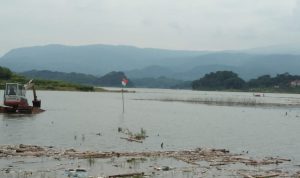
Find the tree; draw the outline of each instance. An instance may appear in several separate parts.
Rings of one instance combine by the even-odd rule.
[[[290,82],[295,80],[299,80],[300,78],[300,76],[295,75],[291,75],[288,73],[284,73],[282,74],[278,74],[274,77],[269,76],[271,75],[267,75],[259,76],[259,77],[255,79],[251,79],[247,84],[249,88],[273,88],[274,86],[278,86],[281,88],[286,88],[290,87]]]
[[[10,69],[3,67],[0,66],[0,79],[3,80],[7,80],[11,78],[13,74]]]
[[[269,75],[265,75],[261,76],[256,79],[251,79],[248,83],[248,87],[252,88],[263,87],[270,87],[275,85],[274,79],[270,77],[272,76]]]
[[[202,78],[199,79],[192,82],[192,88],[198,90],[203,90],[201,89],[209,90],[213,90],[232,89],[241,89],[245,86],[245,82],[243,79],[239,78],[237,74],[231,71],[218,71],[216,72],[212,72],[208,74],[207,74]]]

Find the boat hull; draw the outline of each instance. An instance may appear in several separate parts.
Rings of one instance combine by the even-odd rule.
[[[27,106],[15,108],[11,107],[0,106],[0,113],[13,114],[36,114],[46,111],[37,107]]]

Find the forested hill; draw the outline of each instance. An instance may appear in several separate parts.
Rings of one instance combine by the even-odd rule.
[[[256,91],[261,92],[277,92],[296,93],[300,93],[300,75],[292,75],[288,73],[277,74],[276,76],[264,75],[249,80],[245,80],[241,78],[238,74],[231,71],[218,71],[214,72],[208,73],[198,79],[191,82],[172,79],[166,78],[164,77],[139,79],[129,80],[128,87],[158,88],[170,88],[187,89],[202,90],[209,91],[207,90],[220,91],[245,91],[252,92]],[[42,79],[48,79],[60,81],[66,81],[74,83],[83,84],[87,84],[95,86],[106,86],[121,87],[121,80],[127,76],[122,72],[111,72],[101,77],[96,77],[96,76],[77,73],[68,73],[45,71],[28,71],[30,72],[21,73],[29,78]],[[10,75],[3,72],[2,76],[6,77]]]
[[[269,75],[263,75],[245,82],[243,79],[242,79],[235,73],[231,71],[218,71],[216,72],[212,72],[207,74],[203,77],[199,79],[192,82],[192,88],[195,90],[212,90],[217,91],[215,90],[222,91],[226,90],[243,91],[247,91],[251,92],[255,91],[262,92],[275,92],[296,93],[300,93],[300,75],[292,75],[288,73],[279,74],[273,77]]]
[[[83,84],[96,86],[115,87],[122,87],[121,82],[123,78],[127,78],[127,76],[122,72],[115,72],[115,71],[108,73],[105,75],[101,77],[97,77],[93,75],[71,72],[72,73],[56,72],[45,70],[41,71],[34,70],[21,73],[20,74],[25,76],[29,78],[38,79],[54,80],[59,81],[63,81],[75,83],[79,84]],[[134,86],[133,82],[129,79],[127,86],[128,87],[132,87]]]
[[[70,82],[60,81],[46,80],[40,79],[36,79],[35,81],[34,79],[35,86],[37,89],[52,90],[66,90],[71,91],[69,90],[84,91],[94,91],[94,87],[85,85],[69,83]],[[10,69],[3,67],[0,66],[0,88],[3,89],[6,83],[19,83],[23,84],[27,83],[30,79],[25,77],[25,76],[12,72]]]

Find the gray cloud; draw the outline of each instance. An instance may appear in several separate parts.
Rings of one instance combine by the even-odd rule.
[[[1,28],[0,39],[0,54],[16,47],[55,43],[69,44],[74,45],[97,43],[134,45],[144,47],[150,47],[180,49],[213,49],[231,49],[246,48],[283,43],[293,43],[300,42],[299,20],[300,16],[300,0],[286,0],[282,1],[266,0],[163,0],[42,0],[28,0],[24,1],[16,0],[0,0],[0,24]]]

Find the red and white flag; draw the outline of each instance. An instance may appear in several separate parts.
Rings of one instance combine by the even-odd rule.
[[[128,81],[128,79],[124,78],[122,80],[122,85],[125,86],[127,85]]]

